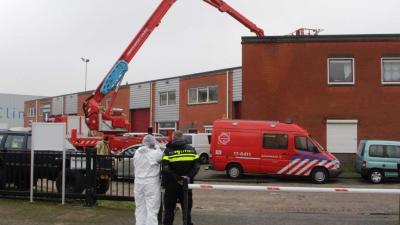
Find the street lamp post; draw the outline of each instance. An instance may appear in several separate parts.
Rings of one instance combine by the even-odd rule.
[[[85,92],[87,89],[87,65],[90,60],[86,58],[81,58],[81,59],[85,64]]]

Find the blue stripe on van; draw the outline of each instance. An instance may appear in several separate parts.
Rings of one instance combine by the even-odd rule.
[[[318,153],[314,155],[310,160],[311,161],[312,161],[318,158],[321,154],[322,153]]]
[[[320,163],[321,162],[324,160],[328,159],[329,158],[325,155],[320,159]]]
[[[312,152],[308,152],[307,154],[303,156],[301,160],[304,161],[302,160],[308,159],[308,157],[312,154],[314,153]]]
[[[296,155],[291,159],[294,160],[298,158],[301,158],[299,157],[305,153],[305,152],[302,151]]]

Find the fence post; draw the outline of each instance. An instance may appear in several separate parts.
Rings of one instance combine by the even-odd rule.
[[[88,149],[86,152],[86,193],[85,206],[86,206],[90,207],[94,205],[94,186],[93,182],[94,178],[93,165],[95,160],[92,160],[95,158],[95,154],[93,150],[92,149]]]
[[[189,180],[187,179],[183,179],[183,204],[182,208],[183,220],[183,225],[190,225],[188,224],[189,208],[189,190],[188,183],[189,185]]]

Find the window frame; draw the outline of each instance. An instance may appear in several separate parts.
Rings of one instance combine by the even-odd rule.
[[[288,134],[282,133],[263,133],[262,136],[262,146],[263,150],[288,150],[289,148],[289,141],[290,139]],[[267,147],[265,144],[265,136],[267,135],[277,135],[286,136],[286,144],[285,148],[283,147],[275,148]]]
[[[306,136],[294,136],[294,148],[300,151],[312,152],[316,152],[317,150],[319,153],[318,146],[315,145],[317,144],[314,144],[310,138]],[[298,148],[296,140],[298,139],[296,138],[304,138],[306,139],[306,143],[307,147],[306,149]],[[312,149],[308,148],[310,147],[310,142],[314,148]]]
[[[400,57],[381,57],[381,83],[384,85],[400,85],[400,80],[398,81],[384,81],[384,60],[390,60],[388,61],[392,60],[397,61],[400,63]]]
[[[187,93],[188,98],[187,103],[189,105],[194,105],[207,104],[211,104],[218,103],[218,85],[209,85],[207,86],[195,87],[191,87],[187,89]],[[207,91],[207,98],[205,102],[199,102],[199,90],[202,89],[206,89]],[[215,88],[216,90],[216,96],[217,100],[210,101],[210,88]],[[191,100],[190,95],[190,91],[192,90],[196,90],[196,100],[193,102],[189,101]]]
[[[355,72],[355,58],[353,57],[328,57],[327,60],[327,79],[328,85],[332,86],[339,85],[339,86],[342,85],[346,86],[347,85],[355,85],[355,81],[356,77]],[[330,79],[330,61],[333,60],[351,60],[352,62],[352,73],[353,77],[352,82],[331,82]]]
[[[177,98],[176,95],[176,90],[171,90],[173,91],[165,91],[159,92],[159,106],[169,106],[176,105]],[[172,92],[175,96],[175,100],[174,104],[171,104],[170,101],[170,96],[172,96]],[[166,95],[166,104],[162,104],[161,97],[162,95]]]
[[[34,107],[29,107],[28,112],[28,117],[35,117],[36,115],[36,108]]]

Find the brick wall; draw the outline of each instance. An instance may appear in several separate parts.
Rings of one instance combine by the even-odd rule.
[[[324,145],[326,145],[326,119],[358,119],[358,139],[368,138],[383,139],[400,139],[400,121],[397,117],[400,113],[400,105],[397,101],[400,97],[400,85],[390,86],[381,84],[381,56],[395,55],[400,56],[400,37],[385,40],[370,38],[358,38],[343,40],[339,37],[335,39],[319,41],[277,41],[272,39],[265,41],[243,41],[243,86],[242,119],[264,119],[283,120],[290,117],[297,123],[309,130],[312,135]],[[327,80],[327,57],[349,55],[355,58],[355,84],[348,86],[329,86]]]

